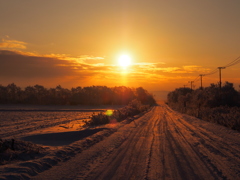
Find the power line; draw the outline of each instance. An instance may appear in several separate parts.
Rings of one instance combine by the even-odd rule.
[[[239,63],[240,63],[240,56],[233,61],[222,67],[226,67],[224,68],[229,67],[235,65]]]
[[[196,77],[194,81],[188,81],[190,82],[187,82],[191,84],[191,88],[192,90],[192,86],[193,82],[196,82],[200,80],[201,84],[201,89],[202,87],[202,77],[205,76],[211,75],[217,73],[219,70],[219,86],[221,89],[221,70],[231,66],[233,66],[239,63],[240,63],[240,56],[234,60],[233,61],[229,63],[224,66],[220,67],[218,67],[212,71],[206,74],[200,74],[200,75]]]
[[[200,77],[198,76],[192,81],[196,82],[200,80],[196,80]]]
[[[212,71],[206,74],[201,74],[194,79],[194,81],[188,81],[189,84],[190,82],[191,88],[192,90],[193,84],[194,82],[198,82],[200,79],[200,86],[202,90],[202,83],[203,85],[202,78],[204,76],[206,76],[214,74],[218,72],[219,72],[219,86],[221,90],[221,83],[222,85],[221,79],[222,73],[221,75],[221,70],[231,66],[233,66],[239,63],[240,63],[240,56],[234,60],[233,61],[229,63],[224,66],[220,67],[218,67]],[[185,89],[185,84],[184,87]]]
[[[222,66],[222,69],[232,66],[236,65],[236,64],[240,63],[240,56],[233,61],[229,63],[224,66]],[[205,74],[203,74],[204,76],[211,75],[217,73],[219,68],[217,68],[215,69],[209,73]]]
[[[206,76],[214,74],[218,72],[218,71],[217,67],[216,69],[210,72],[211,73],[204,74],[202,75]]]
[[[189,82],[191,86],[191,91],[193,89],[193,85],[194,81],[189,81]]]
[[[193,82],[197,82],[201,80],[199,75],[198,78],[198,79]]]

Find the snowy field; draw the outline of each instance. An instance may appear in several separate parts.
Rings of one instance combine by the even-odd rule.
[[[13,138],[20,138],[30,134],[38,134],[60,132],[81,130],[83,127],[85,121],[89,120],[91,115],[94,113],[98,113],[101,111],[105,111],[110,108],[114,109],[118,107],[110,107],[104,106],[100,107],[74,106],[0,106],[0,138],[4,139]]]

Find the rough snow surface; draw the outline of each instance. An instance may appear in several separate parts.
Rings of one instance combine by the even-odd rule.
[[[98,106],[94,107],[84,106],[43,106],[35,105],[31,106],[27,105],[0,105],[0,138],[17,138],[25,136],[30,133],[37,133],[41,134],[55,132],[75,131],[81,129],[83,124],[83,121],[87,121],[93,113],[98,113],[101,111],[105,111],[110,108],[111,109],[115,109],[121,106]]]
[[[89,133],[87,137],[81,138],[73,143],[53,151],[42,158],[0,167],[1,178],[6,179],[16,178],[17,179],[87,179],[91,180],[98,179],[102,180],[119,179],[137,179],[150,180],[165,179],[169,180],[184,179],[199,180],[205,179],[209,180],[214,179],[240,179],[240,133],[218,125],[199,120],[199,119],[178,113],[170,109],[167,105],[162,104],[155,107],[150,111],[133,121],[125,121],[119,124],[109,125]]]

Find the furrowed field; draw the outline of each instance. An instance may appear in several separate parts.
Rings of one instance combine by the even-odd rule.
[[[84,122],[89,120],[93,113],[99,113],[100,111],[104,111],[104,109],[62,109],[51,106],[41,107],[41,109],[37,108],[33,108],[19,107],[21,106],[10,108],[8,106],[6,110],[3,105],[0,109],[0,138],[18,138],[23,136],[32,132],[36,132],[40,133],[43,131],[47,131],[51,132],[56,131],[63,131],[80,130],[85,123]]]

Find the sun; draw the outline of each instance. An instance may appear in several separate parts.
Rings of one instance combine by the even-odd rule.
[[[131,65],[131,57],[129,55],[123,54],[125,55],[121,55],[118,59],[118,62],[121,67],[125,68]]]

